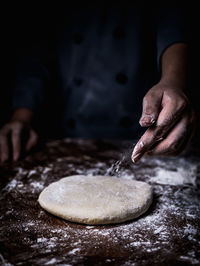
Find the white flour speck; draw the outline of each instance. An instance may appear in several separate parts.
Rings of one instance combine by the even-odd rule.
[[[32,170],[28,173],[28,177],[32,176],[32,175],[37,173],[37,171],[36,170]]]
[[[42,190],[44,188],[44,184],[43,184],[40,182],[31,182],[30,185],[32,188]]]
[[[43,174],[49,173],[47,172],[51,171],[51,168],[47,167],[45,169],[44,167]]]
[[[45,265],[48,265],[56,263],[58,261],[54,258],[52,258],[52,259],[45,263]]]
[[[86,229],[90,229],[94,228],[94,226],[86,226]]]
[[[17,184],[18,186],[18,181],[15,179],[14,179],[10,181],[5,188],[5,190],[7,190],[9,192],[13,190],[15,187],[16,189]]]
[[[75,248],[68,252],[69,255],[73,255],[77,253],[78,252],[80,252],[80,248]]]
[[[37,243],[42,243],[48,241],[48,239],[44,237],[40,238],[38,238],[37,241]]]

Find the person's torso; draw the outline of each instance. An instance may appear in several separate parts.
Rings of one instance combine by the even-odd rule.
[[[155,81],[157,68],[156,63],[156,35],[151,14],[146,9],[138,8],[108,9],[106,10],[95,8],[73,11],[71,16],[64,24],[57,37],[56,50],[56,70],[57,76],[60,81],[64,114],[63,119],[64,130],[67,136],[76,137],[102,137],[133,138],[141,132],[138,121],[141,114],[142,106],[142,99],[148,89],[152,86]]]

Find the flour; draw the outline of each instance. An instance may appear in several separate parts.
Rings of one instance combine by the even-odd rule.
[[[184,235],[188,237],[189,239],[190,240],[194,238],[194,237],[197,233],[197,229],[190,225],[187,225],[184,229]]]
[[[42,174],[45,174],[52,170],[53,169],[49,167],[45,167],[42,172],[44,173]]]
[[[49,249],[51,249],[55,247],[56,247],[56,242],[57,244],[58,239],[57,237],[53,237],[49,238],[48,239],[44,237],[39,237],[41,238],[37,238],[37,243],[36,243],[30,246],[33,247],[31,248],[38,247],[38,245],[42,247],[44,245]]]
[[[73,255],[77,253],[78,252],[80,252],[80,248],[76,248],[72,249],[72,250],[68,252],[68,255]]]
[[[14,167],[15,175],[8,177],[8,182],[1,193],[0,198],[7,201],[2,207],[4,214],[1,218],[2,230],[0,230],[0,239],[7,239],[17,235],[17,243],[26,249],[21,251],[21,260],[27,260],[30,265],[38,264],[43,265],[82,265],[88,253],[92,256],[105,256],[105,261],[101,262],[119,265],[119,258],[113,258],[107,250],[121,254],[126,261],[120,265],[139,265],[135,261],[138,257],[151,259],[155,258],[155,265],[159,265],[160,256],[168,253],[171,257],[175,250],[179,263],[199,265],[200,261],[198,250],[200,250],[199,230],[196,222],[200,216],[198,189],[197,185],[200,172],[200,162],[191,160],[187,158],[174,158],[145,157],[137,164],[126,165],[126,161],[120,164],[116,175],[120,178],[147,182],[154,186],[154,202],[148,213],[140,218],[127,223],[110,226],[85,226],[78,224],[71,224],[48,214],[38,207],[37,199],[39,194],[48,184],[68,175],[75,174],[92,175],[105,175],[112,164],[119,161],[112,158],[107,161],[108,156],[101,160],[96,160],[89,155],[81,156],[62,156],[59,152],[58,158],[50,161],[44,165],[35,166],[27,168],[19,167]],[[35,254],[40,254],[36,264]],[[57,147],[56,142],[50,148]],[[9,222],[16,218],[16,223]],[[183,246],[185,240],[188,246]],[[87,144],[81,143],[87,148]]]
[[[52,258],[52,259],[45,263],[45,265],[49,265],[57,263],[57,260],[54,258]]]
[[[32,182],[31,181],[30,186],[34,188],[32,189],[39,190],[39,191],[44,188],[44,184],[43,184],[40,182]]]
[[[7,262],[1,254],[0,255],[0,263],[3,263],[0,265],[5,266],[14,266],[14,265]]]
[[[32,176],[32,175],[37,173],[37,171],[36,170],[32,170],[28,173],[28,177]]]
[[[37,243],[43,243],[47,241],[48,239],[44,237],[43,238],[39,238],[37,239]]]
[[[158,167],[154,170],[156,171],[155,176],[150,179],[150,181],[155,182],[159,184],[178,185],[189,184],[196,185],[196,181],[197,173],[196,174],[197,167],[192,165],[188,168],[187,169],[181,166],[174,171],[170,170],[168,170]]]
[[[86,226],[86,229],[90,229],[94,228],[94,226]]]
[[[122,160],[118,161],[115,161],[117,162],[113,163],[109,169],[107,169],[106,174],[107,175],[108,175],[112,176],[117,175],[120,170],[121,164],[122,164]]]
[[[14,179],[10,182],[9,182],[5,188],[5,190],[7,190],[9,192],[13,190],[17,185],[18,183],[16,179]]]

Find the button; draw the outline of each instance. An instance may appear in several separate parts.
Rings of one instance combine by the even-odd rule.
[[[125,32],[122,27],[118,27],[114,30],[113,34],[114,38],[118,40],[120,40],[124,39],[126,34],[125,33]]]
[[[120,84],[126,84],[128,81],[128,77],[124,74],[121,72],[117,74],[116,77],[116,81]]]
[[[76,86],[81,86],[83,82],[83,80],[79,78],[75,77],[77,78],[73,78],[75,79],[73,80]]]
[[[75,123],[74,119],[68,119],[67,122],[67,126],[72,129],[76,128],[75,127]]]
[[[130,117],[126,116],[124,118],[123,116],[120,120],[120,125],[125,128],[130,127],[132,125],[132,121],[131,121]]]
[[[73,39],[76,44],[81,44],[81,43],[83,40],[83,36],[81,34],[77,33],[73,35]]]

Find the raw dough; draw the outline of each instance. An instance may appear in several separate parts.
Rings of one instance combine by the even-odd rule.
[[[123,222],[137,217],[144,213],[149,207],[152,201],[152,191],[151,186],[143,182],[132,180],[128,180],[120,178],[108,176],[93,176],[75,175],[60,179],[60,180],[51,184],[42,191],[39,197],[39,202],[42,207],[49,212],[55,215],[70,221],[88,224],[105,224]]]

